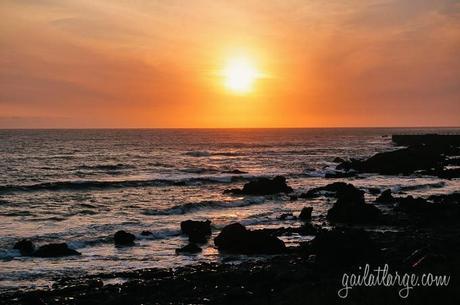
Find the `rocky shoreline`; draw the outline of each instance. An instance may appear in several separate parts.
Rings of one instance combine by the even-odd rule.
[[[246,183],[242,189],[230,189],[226,193],[237,195],[267,195],[281,193],[288,194],[290,200],[315,198],[321,196],[333,198],[334,202],[327,214],[327,219],[334,229],[326,230],[310,224],[311,207],[305,207],[299,215],[282,215],[283,219],[298,218],[303,222],[303,226],[256,230],[249,230],[237,223],[230,224],[222,229],[212,242],[220,252],[230,254],[259,255],[261,260],[238,263],[230,261],[219,264],[203,264],[172,269],[147,269],[117,273],[107,273],[77,278],[58,279],[51,289],[29,291],[13,291],[0,295],[0,304],[73,304],[249,304],[359,304],[460,304],[460,256],[460,193],[419,198],[397,196],[389,190],[374,190],[379,195],[374,205],[365,201],[364,192],[348,182],[337,182],[302,193],[296,193],[281,175],[272,179],[264,178]],[[449,137],[438,138],[432,135],[411,137],[396,137],[395,142],[407,144],[408,148],[401,148],[391,152],[380,153],[365,160],[337,160],[337,175],[352,175],[368,172],[384,174],[432,174],[441,178],[457,178],[458,169],[452,168],[459,156],[458,137],[449,142]],[[360,274],[367,264],[371,270],[387,265],[390,272],[418,276],[429,274],[449,277],[449,285],[413,285],[407,298],[403,298],[398,294],[405,284],[353,287],[346,298],[341,298],[338,293],[344,286],[345,274]],[[188,220],[180,224],[182,233],[188,237],[189,243],[176,250],[177,255],[190,255],[201,251],[200,245],[211,242],[211,221]],[[52,257],[81,254],[63,244],[43,245],[36,250],[31,241],[21,240],[14,246],[25,256]],[[279,237],[292,234],[315,235],[314,239],[294,247],[287,247]],[[114,236],[115,246],[134,247],[134,234],[119,230]],[[384,213],[378,206],[386,206]]]

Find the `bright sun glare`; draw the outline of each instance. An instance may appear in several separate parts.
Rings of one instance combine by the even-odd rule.
[[[229,60],[224,68],[223,73],[225,84],[228,89],[234,92],[242,94],[251,91],[251,90],[256,79],[259,78],[260,74],[250,60],[246,58],[242,57],[236,57]]]

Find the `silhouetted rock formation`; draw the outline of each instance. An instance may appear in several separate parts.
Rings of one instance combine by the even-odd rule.
[[[395,203],[396,201],[394,197],[393,198],[392,193],[390,189],[386,189],[386,190],[382,192],[378,198],[377,197],[376,202],[381,203]]]
[[[378,153],[363,161],[353,159],[342,163],[337,166],[337,169],[351,170],[352,169],[359,172],[376,173],[388,175],[392,175],[403,174],[407,175],[419,170],[429,170],[435,168],[441,168],[444,157],[438,150],[427,147],[409,147],[393,151],[380,153]]]
[[[219,250],[231,253],[246,254],[274,254],[286,252],[286,248],[284,242],[278,238],[262,231],[252,231],[248,230],[242,225],[238,223],[233,223],[223,228],[219,235],[213,240]]]
[[[50,244],[44,245],[38,248],[33,254],[33,256],[40,257],[60,257],[64,256],[81,255],[81,253],[68,247],[69,246],[65,243],[54,243]]]
[[[346,192],[350,190],[351,189],[355,189],[353,185],[342,182],[334,182],[334,183],[326,185],[326,186],[319,187],[308,190],[306,193],[302,193],[299,197],[304,198],[314,198],[323,195],[328,195],[335,196],[339,192]]]
[[[392,135],[392,141],[398,145],[403,146],[427,145],[432,146],[446,146],[453,145],[460,146],[460,135],[450,135],[428,134],[423,135]]]
[[[267,195],[281,193],[289,193],[293,191],[293,189],[287,185],[285,177],[281,176],[277,176],[272,179],[266,178],[260,178],[254,181],[249,182],[245,184],[242,190],[237,189],[227,190],[223,193],[229,193],[239,195]]]
[[[19,240],[21,241],[16,242],[13,248],[19,250],[22,256],[28,256],[32,255],[35,249],[35,247],[33,243],[29,240],[25,239]]]
[[[381,215],[380,210],[374,206],[365,203],[364,196],[364,192],[356,188],[352,184],[348,184],[345,186],[340,186],[336,193],[338,199],[327,213],[327,219],[333,222],[352,223],[374,223],[378,221]]]
[[[299,219],[305,221],[311,220],[311,216],[313,209],[312,207],[304,207],[301,211],[299,215]]]
[[[427,199],[421,198],[415,198],[412,196],[394,198],[397,203],[395,210],[409,214],[414,218],[420,220],[420,223],[426,224],[427,223],[432,223],[457,222],[460,217],[460,193],[457,192],[452,194],[431,196]]]
[[[136,239],[134,235],[123,230],[119,230],[121,231],[117,231],[114,236],[114,241],[116,245],[123,246],[130,246],[134,245],[134,240]]]
[[[371,157],[365,160],[359,160],[353,159],[341,163],[337,166],[337,170],[343,170],[348,171],[352,170],[363,173],[376,173],[386,175],[399,175],[397,174],[409,175],[417,172],[421,174],[432,175],[448,179],[460,177],[460,169],[451,169],[445,167],[456,163],[456,158],[447,158],[460,155],[460,135],[393,135],[393,141],[400,145],[408,145],[409,147],[387,152],[378,153]]]
[[[181,228],[181,232],[189,237],[189,241],[193,243],[206,243],[212,233],[211,228],[211,221],[208,220],[204,221],[199,221],[187,220],[180,223]]]

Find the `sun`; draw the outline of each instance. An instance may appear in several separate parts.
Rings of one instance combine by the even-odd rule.
[[[247,58],[241,56],[239,57],[235,57],[228,60],[223,70],[224,83],[226,88],[235,93],[242,94],[250,92],[253,88],[254,82],[260,77],[260,73],[252,62]]]

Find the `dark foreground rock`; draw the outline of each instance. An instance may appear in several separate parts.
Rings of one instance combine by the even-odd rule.
[[[229,253],[244,254],[278,254],[286,251],[286,247],[283,241],[276,237],[261,231],[252,231],[248,230],[242,225],[238,223],[234,223],[224,227],[218,236],[214,240],[215,245],[220,251],[224,251]]]
[[[32,255],[35,249],[35,247],[31,240],[23,239],[17,242],[16,242],[13,248],[19,250],[22,256],[28,256]]]
[[[212,233],[211,226],[211,221],[208,220],[204,221],[199,221],[187,220],[180,223],[181,232],[189,237],[189,241],[192,243],[206,243]]]
[[[343,186],[343,185],[336,191],[337,200],[327,214],[327,219],[330,221],[335,222],[356,224],[373,223],[377,223],[381,217],[381,213],[379,209],[372,205],[366,204],[364,198],[364,192],[356,188],[350,184]]]
[[[272,179],[266,178],[260,178],[254,181],[249,182],[245,184],[242,190],[238,189],[227,190],[223,193],[229,193],[237,195],[266,195],[282,193],[289,193],[293,191],[293,189],[287,185],[285,177],[281,176],[277,176]]]
[[[114,243],[119,246],[130,246],[134,245],[134,240],[136,239],[134,235],[123,230],[119,230],[121,231],[117,231],[114,236]]]
[[[367,263],[371,263],[377,261],[379,257],[379,250],[375,243],[371,239],[368,233],[363,230],[355,229],[350,229],[346,230],[342,229],[336,229],[329,231],[321,231],[311,243],[311,251],[316,254],[316,259],[318,263],[329,268],[344,268],[350,265],[364,262]]]
[[[49,244],[41,246],[33,253],[33,256],[40,257],[59,257],[66,256],[80,255],[82,254],[73,249],[69,248],[67,244],[65,243],[51,243],[53,244]]]

